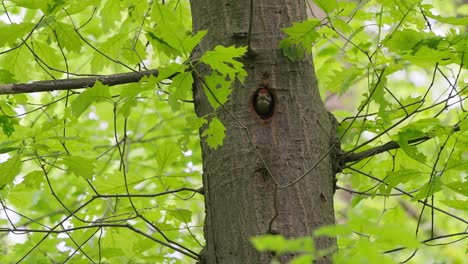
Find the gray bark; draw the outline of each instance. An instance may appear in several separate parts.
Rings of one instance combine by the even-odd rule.
[[[306,19],[306,7],[303,0],[253,0],[253,17],[251,46],[256,55],[243,58],[248,75],[244,85],[236,84],[226,107],[244,125],[246,130],[221,107],[216,114],[227,128],[224,146],[211,150],[202,139],[203,177],[206,210],[205,229],[206,246],[202,253],[203,263],[269,263],[273,256],[269,253],[260,253],[255,250],[249,239],[253,236],[271,233],[279,233],[288,238],[309,235],[320,226],[334,224],[333,196],[334,188],[334,177],[331,155],[327,155],[334,131],[318,92],[312,60],[308,58],[294,63],[284,57],[278,47],[279,42],[284,36],[280,28],[291,26],[293,21],[300,21]],[[247,45],[247,40],[240,32],[247,32],[249,28],[250,0],[191,0],[194,32],[208,29],[208,33],[193,56],[197,58],[204,52],[218,45]],[[254,91],[266,81],[275,97],[275,112],[271,118],[263,120],[254,111],[251,102]],[[204,116],[214,112],[204,94],[201,81],[197,79],[194,91],[195,108],[198,115]],[[317,248],[335,247],[336,240],[323,238],[317,241]],[[288,187],[282,188],[296,180],[316,164],[323,156],[327,156],[315,168],[298,182]],[[264,164],[257,154],[246,131],[273,174],[269,175]],[[321,263],[331,262],[329,256],[317,261]],[[294,256],[285,256],[280,261],[285,262]],[[208,73],[208,69],[198,69],[203,73]]]

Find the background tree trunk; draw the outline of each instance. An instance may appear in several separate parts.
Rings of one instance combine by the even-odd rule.
[[[334,178],[330,155],[324,159],[300,181],[288,187],[280,188],[296,180],[307,171],[327,153],[333,133],[328,115],[319,96],[312,60],[309,58],[293,63],[283,56],[278,47],[279,42],[284,36],[281,29],[306,18],[305,1],[289,0],[253,0],[253,17],[251,46],[255,52],[255,56],[248,56],[243,60],[248,74],[245,85],[236,84],[226,108],[237,117],[247,130],[232,118],[226,110],[220,108],[216,114],[227,128],[224,146],[211,150],[202,139],[203,177],[206,210],[205,229],[206,246],[203,253],[205,263],[269,263],[272,257],[270,253],[258,253],[250,243],[250,237],[269,233],[278,233],[288,237],[307,236],[320,226],[334,223],[333,196]],[[200,45],[200,50],[193,53],[195,58],[199,57],[201,52],[211,49],[216,45],[235,46],[247,45],[247,39],[238,34],[249,31],[250,0],[191,0],[194,32],[208,29],[208,34]],[[253,110],[251,100],[256,89],[266,81],[276,98],[275,113],[270,119],[262,120]],[[204,93],[201,81],[197,79],[194,91],[195,106],[198,116],[204,116],[213,112]],[[327,248],[335,245],[335,239],[324,239],[317,241],[318,248]],[[251,139],[271,171],[270,176],[255,150],[246,131],[251,134]],[[326,257],[318,262],[331,262]],[[286,256],[281,260],[285,261],[293,256]],[[199,70],[207,74],[207,68]]]

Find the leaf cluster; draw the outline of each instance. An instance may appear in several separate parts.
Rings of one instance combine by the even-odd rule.
[[[190,55],[207,31],[192,33],[188,1],[162,1],[110,0],[52,1],[6,1],[0,8],[6,19],[0,22],[0,84],[86,77],[104,77],[107,73],[130,72],[157,69],[158,75],[142,77],[139,82],[112,87],[99,81],[83,90],[73,90],[27,95],[22,93],[0,97],[1,157],[0,197],[2,216],[0,220],[1,262],[9,263],[18,261],[96,263],[160,262],[185,263],[190,259],[196,260],[203,244],[203,200],[201,196],[201,165],[198,130],[203,124],[209,124],[205,134],[208,144],[213,147],[222,145],[225,128],[216,116],[216,109],[227,101],[233,81],[243,81],[246,74],[242,64],[235,60],[245,53],[246,48],[216,47],[196,61],[191,60]],[[197,117],[193,111],[192,92],[194,78],[203,78],[214,112],[207,117]],[[210,76],[201,76],[195,70],[199,64],[207,64],[211,70]]]

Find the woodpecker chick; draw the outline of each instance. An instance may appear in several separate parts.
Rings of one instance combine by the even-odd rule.
[[[254,108],[256,112],[262,119],[265,119],[270,118],[273,112],[273,99],[272,95],[268,89],[264,88],[259,88],[261,89],[258,89],[255,96],[254,97]]]

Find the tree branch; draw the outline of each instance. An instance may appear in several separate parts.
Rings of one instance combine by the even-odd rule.
[[[343,154],[338,157],[339,166],[343,167],[346,163],[360,161],[366,158],[391,150],[395,149],[400,148],[399,142],[394,141],[390,141],[380,146],[377,146],[367,150],[360,152],[356,153],[352,152]],[[424,142],[432,138],[434,138],[430,136],[424,136],[408,140],[408,144],[416,145]],[[454,132],[461,130],[458,123],[453,129]]]
[[[149,71],[136,72],[132,72],[93,77],[70,79],[66,79],[42,81],[38,81],[30,83],[8,84],[0,84],[0,94],[9,94],[30,93],[50,91],[60,90],[83,89],[92,87],[96,81],[99,81],[105,85],[113,86],[117,85],[137,82],[145,76],[149,76],[151,75],[156,76],[159,74],[158,70],[147,70]]]
[[[379,146],[360,152],[356,153],[353,152],[342,155],[340,159],[342,164],[343,165],[350,162],[359,161],[369,157],[375,155],[394,149],[400,148],[400,146],[398,142],[394,141],[391,141]],[[417,139],[408,140],[409,145],[410,144],[418,144],[426,141],[430,139],[429,135],[424,137],[416,138]]]

